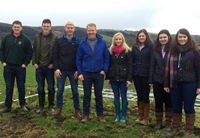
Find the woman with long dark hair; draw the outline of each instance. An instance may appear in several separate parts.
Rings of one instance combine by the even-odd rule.
[[[150,105],[149,95],[150,91],[149,80],[149,74],[150,64],[153,46],[153,44],[149,36],[148,32],[144,29],[141,29],[137,34],[136,38],[136,42],[133,47],[132,50],[133,70],[133,79],[137,95],[138,112],[139,116],[138,119],[134,122],[144,125],[148,125],[149,121]]]
[[[166,77],[164,84],[164,90],[169,93],[170,93],[172,102],[173,112],[173,130],[168,133],[169,138],[178,134],[180,129],[182,118],[182,107],[184,106],[185,115],[186,121],[185,133],[184,138],[190,138],[192,135],[194,126],[195,118],[195,111],[194,106],[197,94],[200,94],[200,53],[195,41],[187,29],[180,29],[177,33],[174,40],[173,41],[171,47],[171,49],[168,55],[168,60],[166,66],[166,73],[165,77]]]
[[[163,126],[163,117],[165,114],[165,130],[170,130],[170,128],[172,117],[172,110],[171,99],[170,94],[165,92],[163,87],[165,71],[165,68],[167,60],[167,55],[169,51],[172,38],[168,30],[164,29],[158,33],[158,34],[156,39],[154,43],[154,48],[151,60],[150,73],[149,80],[150,86],[153,86],[153,90],[155,101],[155,110],[156,120],[156,124],[155,128],[157,129],[161,129]]]

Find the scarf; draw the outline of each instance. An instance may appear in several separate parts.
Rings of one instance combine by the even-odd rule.
[[[124,51],[124,47],[121,45],[119,46],[115,46],[112,48],[112,52],[117,56],[120,56],[118,55]]]

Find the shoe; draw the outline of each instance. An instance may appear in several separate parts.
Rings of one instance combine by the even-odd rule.
[[[41,107],[35,112],[37,113],[41,113],[43,110],[43,108]]]
[[[140,124],[141,124],[141,121],[143,121],[139,118],[138,117],[135,121],[135,123]]]
[[[0,113],[4,113],[11,112],[11,108],[4,107],[4,108],[0,110]]]
[[[56,108],[58,109],[54,112],[52,112],[53,117],[54,116],[57,116],[61,114],[62,110],[62,108]]]
[[[126,119],[123,115],[122,118],[121,117],[120,122],[125,123],[126,121]]]
[[[103,116],[98,116],[98,121],[102,122],[103,124],[104,122],[105,124],[106,120]]]
[[[168,125],[169,126],[165,126],[165,128],[163,130],[167,132],[168,132],[172,130],[170,126]]]
[[[28,112],[29,111],[26,106],[21,106],[21,108],[24,112]]]
[[[144,119],[140,122],[141,125],[145,125],[145,126],[149,124],[149,121]]]
[[[78,109],[76,109],[74,115],[75,118],[80,119],[81,117],[80,110]]]
[[[53,113],[55,111],[53,107],[50,107],[49,110],[49,112]]]
[[[88,121],[89,120],[89,116],[83,116],[81,120],[82,123],[84,123]]]
[[[155,128],[156,130],[161,129],[162,129],[162,124],[156,124]]]

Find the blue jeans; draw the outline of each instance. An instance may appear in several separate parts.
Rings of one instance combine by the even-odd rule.
[[[193,114],[195,113],[194,106],[197,94],[196,96],[196,90],[197,88],[196,83],[187,83],[181,82],[183,83],[178,83],[177,88],[173,88],[170,90],[172,103],[173,111],[175,113],[181,114],[182,112],[182,107],[184,104],[184,110],[186,114]]]
[[[18,97],[20,106],[24,106],[26,101],[25,100],[25,84],[26,70],[27,69],[23,68],[20,66],[18,66],[8,65],[4,67],[4,77],[6,85],[6,92],[5,107],[10,108],[11,108],[12,105],[13,91],[15,79],[16,78],[17,85],[18,91]]]
[[[111,86],[113,90],[114,96],[114,101],[115,103],[120,102],[120,96],[121,94],[122,102],[123,103],[127,103],[128,102],[127,97],[127,91],[126,82],[121,82],[111,81],[110,84],[111,82]]]
[[[102,94],[104,79],[104,75],[102,75],[99,73],[92,73],[84,72],[83,74],[84,78],[83,85],[84,89],[83,106],[83,115],[88,116],[90,113],[90,105],[92,89],[92,83],[94,86],[94,92],[95,96],[96,108],[97,116],[103,116],[103,99]]]
[[[71,88],[72,93],[73,97],[74,108],[77,110],[79,110],[80,109],[79,102],[78,84],[78,80],[76,79],[74,79],[74,75],[75,71],[61,71],[62,74],[60,78],[57,78],[57,85],[58,89],[57,96],[57,108],[62,108],[63,104],[63,94],[65,85],[66,77],[68,77],[70,82]]]
[[[54,95],[55,91],[55,85],[54,74],[54,70],[52,69],[47,68],[49,67],[38,67],[40,68],[36,69],[36,79],[38,87],[37,86],[38,94],[45,94],[45,79],[47,80],[48,90],[48,92],[53,95]]]

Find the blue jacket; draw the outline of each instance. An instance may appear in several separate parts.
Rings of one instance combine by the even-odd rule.
[[[77,53],[76,56],[76,62],[78,73],[78,74],[82,74],[84,72],[99,72],[103,70],[105,72],[107,72],[109,67],[110,60],[108,48],[105,41],[103,40],[101,35],[97,34],[96,36],[98,40],[96,44],[95,45],[94,52],[92,52],[92,50],[88,42],[87,41],[88,37],[87,36],[83,38],[78,47]]]

